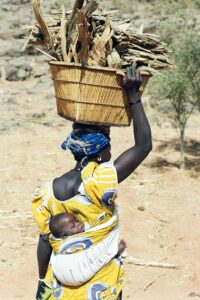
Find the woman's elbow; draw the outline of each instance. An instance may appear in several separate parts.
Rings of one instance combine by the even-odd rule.
[[[148,146],[148,152],[150,153],[152,151],[153,147],[153,145],[151,141],[150,144]]]
[[[146,156],[151,152],[153,147],[152,142],[149,142],[148,145],[147,143],[143,149],[144,155]]]

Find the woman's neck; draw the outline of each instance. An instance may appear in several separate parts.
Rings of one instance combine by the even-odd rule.
[[[82,169],[80,162],[77,162],[74,168],[74,170],[79,171],[83,170]]]
[[[84,164],[82,166],[81,162],[77,162],[74,168],[74,170],[79,171],[81,171],[89,162],[93,162],[100,163],[96,160],[98,159],[93,158],[95,159],[88,160],[82,163]]]

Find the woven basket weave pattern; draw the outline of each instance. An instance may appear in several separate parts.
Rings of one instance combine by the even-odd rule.
[[[57,102],[57,106],[58,114],[67,119],[74,121],[85,123],[91,123],[101,125],[126,126],[130,125],[131,119],[128,107],[129,106],[127,97],[125,92],[121,86],[121,76],[116,74],[116,70],[105,68],[83,68],[79,66],[69,65],[59,62],[50,62],[50,66],[54,85]],[[149,78],[144,78],[143,87],[144,88]]]

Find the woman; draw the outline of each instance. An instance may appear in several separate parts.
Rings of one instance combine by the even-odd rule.
[[[75,300],[116,299],[120,299],[122,290],[124,283],[122,266],[114,259],[104,268],[94,276],[92,280],[88,283],[79,287],[68,287],[64,286],[54,278],[51,269],[47,271],[52,250],[49,240],[49,230],[48,223],[51,216],[64,211],[75,214],[78,219],[84,223],[92,227],[106,222],[112,217],[114,208],[114,199],[116,198],[117,184],[122,182],[136,169],[149,153],[152,149],[151,132],[149,124],[141,102],[139,90],[141,83],[141,77],[139,72],[134,66],[127,68],[127,75],[123,77],[123,87],[127,93],[128,98],[133,121],[135,145],[120,155],[113,163],[109,162],[111,158],[110,147],[109,129],[105,127],[100,128],[93,126],[74,124],[72,133],[63,145],[64,148],[69,148],[74,155],[76,162],[74,169],[54,180],[52,184],[48,184],[36,190],[33,202],[33,208],[36,220],[41,230],[41,233],[38,245],[39,287],[37,295],[37,299],[70,299]],[[77,195],[81,194],[82,181],[84,190],[87,196],[91,201],[91,205],[77,203]],[[46,288],[49,284],[50,289]]]

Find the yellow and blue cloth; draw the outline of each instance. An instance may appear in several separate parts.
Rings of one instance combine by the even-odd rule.
[[[80,187],[80,194],[66,201],[60,201],[53,195],[52,183],[48,183],[43,186],[36,189],[32,205],[35,218],[42,234],[49,234],[49,221],[51,217],[62,212],[72,213],[89,228],[105,223],[111,219],[115,210],[115,200],[117,196],[117,177],[116,170],[112,162],[100,164],[94,162],[90,162],[82,171],[82,184]],[[55,277],[50,264],[45,280],[45,283],[52,289],[52,293],[49,299],[54,300],[58,299],[63,300],[67,299],[74,300],[101,300],[99,299],[113,300],[117,299],[124,285],[124,277],[123,266],[118,258],[113,258],[110,263],[98,272],[91,280],[79,287],[74,287],[66,286],[59,282]],[[64,249],[69,252],[81,251],[103,239],[109,233],[103,230],[100,234],[96,234],[88,236],[85,232],[85,242],[80,244],[78,240],[76,244],[70,245],[69,249]],[[54,250],[59,251],[61,244],[50,241]],[[112,224],[110,230],[117,224]]]
[[[82,157],[95,155],[99,153],[107,147],[110,143],[110,138],[108,135],[101,133],[90,133],[82,131],[75,133],[73,130],[70,135],[67,138],[62,144],[61,147],[64,151],[65,150],[69,149],[76,156]]]

